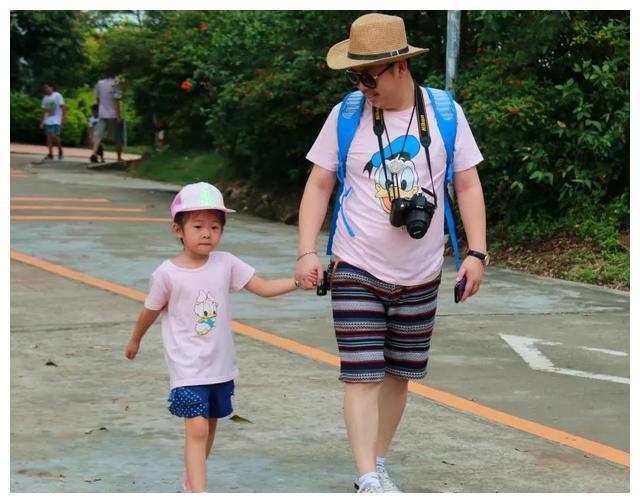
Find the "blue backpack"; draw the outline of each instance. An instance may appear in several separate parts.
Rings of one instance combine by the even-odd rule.
[[[338,118],[338,153],[339,161],[337,173],[338,186],[333,211],[332,220],[327,247],[327,255],[332,255],[332,245],[338,218],[340,216],[349,235],[353,237],[355,233],[349,224],[344,213],[342,202],[350,193],[352,188],[345,189],[346,161],[348,152],[359,123],[365,100],[364,95],[358,90],[347,95],[342,102]],[[457,131],[457,117],[453,98],[448,91],[425,87],[433,107],[438,127],[444,142],[446,153],[445,198],[444,213],[454,254],[457,271],[460,267],[460,262],[451,197],[452,190],[455,142]]]

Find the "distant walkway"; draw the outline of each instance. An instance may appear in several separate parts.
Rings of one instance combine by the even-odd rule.
[[[20,154],[30,154],[46,156],[48,153],[48,148],[44,145],[32,145],[28,144],[10,143],[10,152]],[[70,157],[85,158],[88,162],[92,152],[89,148],[79,148],[63,147],[65,157]],[[122,153],[122,158],[126,161],[132,161],[139,160],[142,156],[135,154]],[[117,160],[117,154],[114,152],[109,152],[105,151],[105,160]]]

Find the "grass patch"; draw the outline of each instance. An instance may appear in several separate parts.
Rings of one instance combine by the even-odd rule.
[[[578,201],[562,218],[552,219],[547,216],[528,217],[512,223],[489,226],[489,247],[496,264],[540,275],[593,284],[629,291],[630,284],[629,193],[625,193],[608,202],[592,200]]]
[[[623,290],[630,290],[630,253],[625,244],[628,240],[628,232],[619,233],[619,249],[612,251],[605,251],[591,240],[583,240],[570,233],[557,234],[550,238],[525,244],[489,239],[492,261],[495,265],[523,271],[538,275],[598,285]]]
[[[173,151],[169,149],[154,151],[150,153],[148,158],[130,168],[130,175],[137,177],[161,181],[180,183],[191,183],[201,181],[216,183],[230,179],[233,173],[224,157],[214,152],[208,151]]]

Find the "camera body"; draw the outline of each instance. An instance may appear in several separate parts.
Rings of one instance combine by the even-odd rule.
[[[391,202],[390,223],[395,227],[399,227],[406,226],[407,231],[412,238],[417,239],[421,239],[427,232],[436,207],[433,203],[429,201],[423,193],[418,192],[410,198],[394,198]]]
[[[330,289],[329,274],[327,270],[323,270],[323,279],[317,285],[316,294],[319,296],[325,296]]]
[[[331,261],[328,266],[326,270],[323,271],[323,276],[322,281],[318,282],[317,287],[316,294],[319,296],[325,296],[331,288],[331,282],[335,265],[335,261]]]

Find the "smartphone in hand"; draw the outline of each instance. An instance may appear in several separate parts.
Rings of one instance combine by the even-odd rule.
[[[454,288],[454,299],[455,303],[459,303],[463,296],[465,289],[467,281],[466,276],[465,276],[458,282],[457,282]]]

